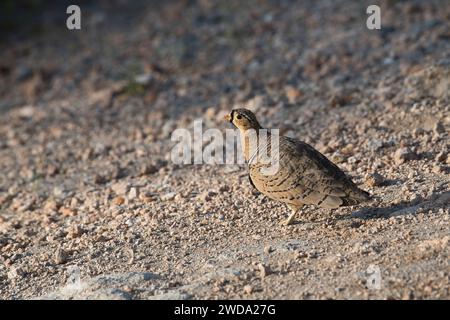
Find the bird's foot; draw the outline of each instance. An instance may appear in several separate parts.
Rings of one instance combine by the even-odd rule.
[[[282,225],[286,226],[294,224],[294,217],[291,217],[290,215],[290,217],[284,220],[280,221],[280,225]]]
[[[280,222],[280,224],[286,226],[294,224],[294,219],[299,209],[294,207],[291,213],[287,219]]]

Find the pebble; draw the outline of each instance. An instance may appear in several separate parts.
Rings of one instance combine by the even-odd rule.
[[[214,195],[215,197],[216,193],[212,191],[206,191],[208,192],[204,192],[199,195],[199,199],[204,202],[207,202],[211,200]]]
[[[272,273],[272,272],[269,266],[265,265],[266,264],[259,263],[258,266],[258,268],[260,272],[260,277],[263,279],[267,276]]]
[[[71,197],[70,206],[73,209],[77,208],[79,204],[79,200],[75,197],[73,197],[72,199]]]
[[[211,107],[207,109],[205,113],[205,117],[210,120],[214,120],[216,117],[216,108],[212,107]]]
[[[0,195],[0,206],[1,206],[5,203],[12,199],[12,196],[10,195]]]
[[[117,196],[119,197],[115,197],[112,201],[114,205],[121,205],[125,203],[125,199],[121,196]]]
[[[445,128],[443,124],[439,121],[438,121],[434,124],[433,129],[434,134],[439,135],[440,135],[440,134],[445,132]]]
[[[438,165],[434,165],[431,170],[432,173],[439,174],[443,172],[444,171],[442,167]]]
[[[354,153],[355,146],[354,145],[350,143],[351,144],[348,144],[342,148],[341,148],[340,152],[345,155],[350,155]]]
[[[172,120],[167,120],[161,128],[160,134],[160,138],[165,139],[170,138],[172,134],[172,133],[176,127],[176,125],[174,121]]]
[[[135,76],[134,81],[138,84],[142,85],[146,85],[149,84],[152,79],[152,75],[149,73],[143,73],[145,74],[140,74]]]
[[[298,100],[302,95],[301,91],[292,86],[287,86],[285,89],[285,93],[287,98],[288,98],[289,103],[293,104],[297,102]]]
[[[25,272],[19,267],[11,267],[7,274],[8,278],[8,279],[13,280],[19,279],[23,277],[25,274]]]
[[[157,199],[154,194],[146,192],[147,193],[140,193],[139,198],[139,199],[145,203],[150,203],[156,201]]]
[[[397,150],[394,155],[394,161],[396,165],[399,165],[404,163],[408,161],[417,159],[417,154],[411,151],[412,150],[406,147],[405,147],[403,148],[397,149]]]
[[[264,254],[268,255],[272,252],[274,251],[272,247],[269,245],[268,245],[264,247]]]
[[[253,289],[251,285],[245,285],[243,289],[244,293],[247,294],[251,294],[253,291]]]
[[[88,197],[84,202],[85,209],[86,208],[90,210],[97,210],[99,206],[99,200],[93,197]]]
[[[219,192],[226,192],[230,191],[230,187],[227,185],[222,185],[221,187],[220,185]]]
[[[176,193],[174,192],[170,192],[165,194],[160,197],[162,201],[169,201],[174,199],[176,195]]]
[[[137,198],[138,196],[138,189],[134,187],[132,187],[129,192],[128,194],[128,198],[129,200],[133,200]]]
[[[378,139],[370,139],[368,143],[369,150],[376,151],[384,147],[384,142]]]
[[[73,209],[65,207],[61,207],[58,212],[64,216],[75,216],[77,212],[75,211],[77,210]]]
[[[66,194],[65,190],[61,187],[57,186],[59,187],[54,187],[53,190],[53,195],[58,198],[65,198]]]
[[[54,260],[55,264],[59,265],[67,262],[68,256],[67,252],[62,249],[63,248],[58,248],[55,253]]]
[[[370,186],[371,187],[381,186],[383,184],[385,180],[383,176],[376,172],[375,172],[371,174],[369,174],[366,178],[366,184]]]
[[[59,206],[56,201],[51,200],[47,200],[44,205],[43,209],[47,212],[56,211],[58,211]]]
[[[74,239],[82,235],[84,231],[80,226],[76,225],[69,227],[66,237],[69,239]]]
[[[144,164],[143,166],[142,164],[139,171],[141,175],[147,175],[152,174],[158,172],[159,168],[157,166],[149,164]]]
[[[440,152],[436,155],[435,160],[437,162],[444,163],[444,160],[445,162],[447,158],[448,158],[446,153],[443,151]]]
[[[115,183],[111,186],[111,190],[117,195],[126,195],[130,188],[130,184],[126,182],[117,182],[119,183]]]

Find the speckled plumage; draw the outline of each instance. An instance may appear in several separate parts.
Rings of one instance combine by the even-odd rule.
[[[258,161],[258,157],[251,157],[249,150],[249,144],[246,135],[247,129],[262,129],[255,117],[248,109],[236,109],[228,116],[228,120],[240,129],[244,154],[249,166],[249,175],[252,185],[262,193],[272,199],[286,203],[294,211],[285,223],[290,225],[295,215],[303,205],[313,205],[323,208],[337,208],[342,206],[355,205],[370,199],[369,194],[357,187],[345,173],[318,151],[306,143],[299,140],[281,136],[279,138],[279,169],[274,175],[266,175],[261,172],[261,168],[266,168],[271,165]],[[257,141],[257,149],[267,150],[266,154],[271,155],[271,138]],[[240,119],[236,118],[239,114]]]

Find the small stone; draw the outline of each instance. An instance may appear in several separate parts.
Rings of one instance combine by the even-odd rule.
[[[176,193],[174,192],[169,192],[169,193],[162,195],[161,198],[162,201],[170,201],[174,199],[176,195]]]
[[[347,145],[340,150],[341,153],[345,155],[350,155],[354,153],[354,146],[353,144],[349,144]]]
[[[260,263],[259,265],[258,263],[258,268],[260,272],[260,277],[263,279],[271,273],[271,271],[269,267],[270,266],[263,265],[265,264]]]
[[[411,290],[407,290],[403,293],[402,298],[402,300],[409,300],[414,299],[414,294]]]
[[[216,109],[213,107],[211,107],[207,109],[205,113],[205,117],[210,120],[212,120],[216,118]]]
[[[437,154],[435,160],[438,162],[444,163],[444,161],[448,158],[446,153],[443,151],[441,151],[441,152]]]
[[[337,107],[342,107],[347,105],[351,103],[352,99],[352,97],[350,94],[342,93],[334,93],[329,100],[330,105],[334,108]]]
[[[417,139],[425,133],[425,130],[422,128],[415,128],[412,132],[412,134],[413,138]]]
[[[366,177],[366,184],[370,186],[371,187],[381,186],[384,182],[385,181],[384,177],[379,174],[379,173],[376,172],[371,174]]]
[[[12,199],[12,196],[7,194],[8,195],[0,195],[0,206],[1,206],[5,203]]]
[[[397,150],[394,155],[394,161],[396,165],[399,165],[404,163],[408,161],[417,159],[417,154],[411,151],[409,148],[405,147]]]
[[[148,73],[146,73],[142,74],[136,75],[134,79],[135,83],[139,84],[140,85],[148,85],[153,78],[152,79],[152,74]]]
[[[175,198],[173,199],[176,201],[181,201],[185,198],[181,195],[183,194],[178,194],[180,193],[176,194]]]
[[[269,245],[268,245],[264,247],[264,254],[269,255],[272,251],[273,253],[273,250],[271,246]]]
[[[437,165],[434,165],[431,170],[432,173],[438,174],[442,172],[442,170],[441,166]]]
[[[79,205],[79,200],[75,197],[73,197],[70,202],[70,207],[73,209],[77,208]]]
[[[25,179],[30,180],[32,180],[35,176],[35,171],[33,169],[29,168],[22,168],[20,171],[20,176]]]
[[[157,199],[154,194],[153,194],[146,192],[147,193],[142,193],[139,195],[139,199],[145,203],[149,203],[153,202]]]
[[[206,191],[208,192],[203,192],[203,193],[199,195],[199,199],[204,202],[207,202],[211,200],[214,195],[215,197],[216,193],[212,191]]]
[[[169,138],[176,127],[175,121],[171,120],[167,120],[161,128],[160,131],[160,138],[165,139],[165,138]]]
[[[230,191],[230,187],[227,185],[222,185],[221,187],[220,185],[219,192],[226,192]]]
[[[117,196],[119,197],[116,197],[112,200],[113,204],[119,206],[117,205],[121,205],[124,204],[125,200],[122,196]]]
[[[70,227],[67,233],[66,237],[69,239],[74,239],[82,235],[84,231],[80,226],[77,225],[73,225],[75,226]]]
[[[116,183],[111,186],[111,190],[117,195],[125,195],[129,191],[130,187],[129,183],[125,182],[120,182]]]
[[[445,128],[443,124],[439,121],[438,121],[434,124],[433,128],[433,132],[437,135],[441,135],[440,134],[445,132]]]
[[[67,252],[62,249],[63,248],[58,248],[55,253],[55,255],[54,259],[56,264],[58,265],[63,264],[67,262],[68,256]]]
[[[64,198],[66,195],[66,193],[64,189],[60,187],[54,187],[53,191],[53,195],[58,198]]]
[[[382,140],[378,139],[370,139],[367,145],[372,151],[376,151],[384,147],[385,145]]]
[[[47,200],[43,208],[46,212],[54,211],[58,211],[59,206],[56,201],[52,200]]]
[[[75,216],[76,214],[76,210],[74,209],[69,208],[65,207],[61,207],[58,212],[64,216]]]
[[[149,164],[145,164],[140,167],[140,173],[141,175],[145,175],[152,174],[158,172],[159,168],[157,166]]]
[[[103,184],[108,182],[108,179],[104,176],[99,174],[95,174],[94,179],[94,183],[99,184]]]
[[[341,153],[337,152],[335,152],[331,157],[332,161],[336,163],[342,163],[345,159],[345,158]]]
[[[12,207],[16,209],[16,211],[20,212],[24,212],[28,210],[31,210],[33,206],[33,202],[35,202],[31,199],[28,199],[24,201],[19,200],[15,199],[13,202]]]
[[[97,210],[99,206],[99,200],[94,197],[90,197],[86,199],[85,198],[84,204],[85,208],[88,208],[90,210]]]
[[[137,188],[133,187],[132,187],[129,192],[128,194],[128,198],[129,200],[133,200],[137,198],[138,196],[138,192]]]
[[[302,95],[301,91],[292,86],[287,86],[285,89],[285,93],[287,98],[288,98],[289,103],[293,104],[297,102],[298,100]]]
[[[8,279],[13,280],[19,279],[23,277],[25,274],[25,272],[19,267],[12,267],[7,274],[8,278]]]
[[[253,289],[251,285],[245,285],[243,289],[244,293],[247,294],[251,294],[253,291]]]
[[[424,291],[425,294],[427,295],[431,295],[433,290],[432,287],[428,286],[425,286]]]

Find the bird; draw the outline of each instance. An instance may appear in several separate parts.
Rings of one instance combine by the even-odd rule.
[[[284,225],[290,225],[294,223],[295,217],[300,211],[304,205],[312,205],[322,208],[334,209],[340,207],[357,205],[371,199],[371,195],[357,186],[340,168],[312,146],[300,140],[284,136],[275,135],[273,130],[266,130],[261,126],[253,112],[244,108],[233,110],[224,117],[239,130],[241,144],[244,157],[248,165],[249,178],[251,185],[264,195],[272,199],[286,204],[291,209],[291,213],[286,220],[280,222]],[[270,156],[266,156],[266,162],[260,154],[266,154],[270,152]],[[276,171],[270,172],[271,167],[276,167]],[[273,166],[274,160],[278,161],[277,166]],[[265,136],[260,134],[262,131],[266,132]]]

